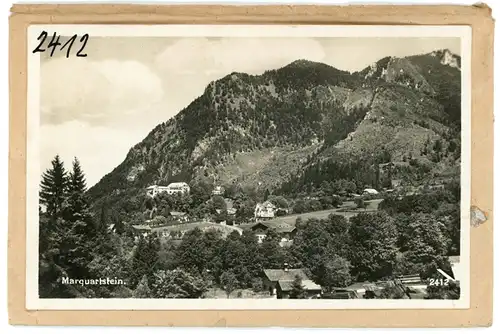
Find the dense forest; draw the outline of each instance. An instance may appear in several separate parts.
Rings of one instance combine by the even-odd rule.
[[[187,232],[180,241],[152,234],[137,237],[123,224],[116,224],[114,229],[110,229],[110,215],[104,210],[97,214],[90,214],[84,174],[77,159],[73,163],[71,172],[67,172],[62,161],[56,155],[50,169],[43,174],[40,193],[41,203],[45,209],[40,211],[40,268],[39,289],[41,298],[207,298],[208,289],[219,288],[229,295],[237,289],[245,289],[262,294],[262,270],[266,268],[281,268],[285,262],[293,268],[304,268],[313,280],[327,291],[349,285],[354,282],[389,279],[398,275],[418,273],[423,279],[434,277],[437,267],[451,273],[447,256],[459,253],[459,186],[451,183],[445,189],[402,198],[388,197],[382,202],[380,211],[373,213],[361,213],[349,219],[339,215],[331,215],[327,218],[296,221],[297,233],[291,246],[282,248],[279,235],[271,230],[261,244],[252,231],[234,232],[225,237],[216,231],[203,231],[197,228]],[[60,284],[64,277],[87,279],[98,277],[110,277],[123,279],[124,285],[76,285]],[[456,285],[432,289],[432,298],[458,298]],[[216,208],[224,204],[216,197],[207,200],[208,212],[212,205]],[[164,205],[187,205],[163,198],[154,199]],[[284,206],[285,198],[267,194],[268,198]],[[380,298],[403,298],[388,290]],[[296,299],[304,295],[296,291]]]

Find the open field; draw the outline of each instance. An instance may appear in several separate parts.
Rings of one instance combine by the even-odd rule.
[[[191,223],[187,223],[175,225],[165,226],[152,228],[153,232],[165,231],[172,232],[179,232],[183,233],[187,231],[192,230],[199,227],[202,231],[210,230],[210,229],[222,231],[224,235],[227,235],[234,231],[236,231],[241,234],[242,230],[237,227],[206,222],[195,222]]]
[[[367,206],[366,209],[354,209],[354,202],[344,202],[340,208],[290,215],[280,217],[267,221],[268,224],[277,225],[284,223],[295,226],[297,218],[301,217],[304,221],[311,218],[326,219],[331,214],[341,215],[348,219],[362,212],[373,212],[377,211],[379,205],[382,200],[378,199],[374,200],[366,201]],[[197,227],[203,230],[213,229],[222,231],[224,235],[230,234],[231,232],[236,231],[241,234],[243,230],[251,228],[254,224],[254,223],[237,226],[220,225],[220,224],[205,222],[193,222],[191,223],[187,223],[172,225],[153,227],[152,230],[156,232],[165,230],[171,232],[185,232],[193,229]]]

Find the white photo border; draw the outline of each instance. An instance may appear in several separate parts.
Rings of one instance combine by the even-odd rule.
[[[57,24],[59,25],[31,25],[28,29],[28,51],[27,141],[26,165],[27,169],[26,204],[26,309],[31,310],[257,310],[332,309],[470,309],[470,239],[471,163],[471,67],[472,28],[466,25],[444,26],[361,25],[357,26],[337,25],[140,25]],[[375,38],[394,37],[406,38],[415,37],[456,37],[461,39],[461,197],[461,226],[460,265],[463,272],[461,276],[461,295],[459,300],[389,300],[373,299],[328,300],[324,299],[306,300],[276,299],[135,299],[131,298],[115,299],[54,299],[38,298],[38,259],[39,229],[38,200],[40,177],[40,56],[31,52],[39,42],[37,38],[42,30],[51,31],[56,29],[60,35],[88,34],[92,37],[283,37],[371,37]]]

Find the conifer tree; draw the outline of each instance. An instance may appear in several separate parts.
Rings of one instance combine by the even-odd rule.
[[[86,191],[86,184],[85,177],[79,161],[76,157],[73,162],[73,168],[68,178],[68,198],[65,207],[65,213],[64,218],[71,222],[81,221],[84,232],[89,232],[93,229],[90,223],[90,217],[89,208],[85,193]]]
[[[267,201],[270,195],[270,193],[269,189],[266,188],[264,195],[264,201]]]
[[[85,177],[80,164],[79,160],[75,157],[73,161],[73,169],[71,173],[70,171],[69,178],[69,191],[77,191],[83,193],[85,193],[87,189],[86,188],[86,182]]]
[[[85,177],[77,157],[73,162],[73,168],[68,177],[67,193],[67,197],[63,204],[63,217],[57,221],[55,238],[59,251],[56,262],[67,270],[68,274],[72,276],[81,278],[89,276],[89,264],[92,259],[98,243],[96,231],[89,208],[85,192],[86,190]]]
[[[133,297],[136,298],[150,298],[151,296],[151,291],[148,284],[148,280],[146,275],[144,275],[136,288],[133,293]]]
[[[64,202],[68,184],[67,172],[66,171],[63,163],[60,159],[59,155],[56,155],[52,162],[52,167],[44,172],[42,176],[40,194],[39,192],[40,199],[40,203],[46,207],[46,211],[49,216],[54,219],[58,218],[60,215],[62,207]]]

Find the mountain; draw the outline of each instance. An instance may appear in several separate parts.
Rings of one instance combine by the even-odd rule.
[[[237,184],[264,188],[275,192],[292,193],[314,189],[324,181],[339,179],[352,180],[361,187],[365,185],[380,186],[379,165],[393,163],[401,167],[392,176],[419,183],[431,177],[455,175],[459,169],[460,125],[460,58],[446,49],[432,53],[402,58],[386,57],[359,72],[351,73],[337,69],[325,64],[303,60],[297,60],[279,69],[271,70],[257,76],[240,73],[232,73],[208,85],[203,94],[172,118],[154,128],[143,141],[131,148],[124,161],[89,190],[89,195],[97,202],[116,203],[143,191],[152,183],[165,184],[174,181],[195,182],[199,180],[221,184]]]

